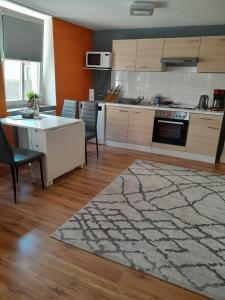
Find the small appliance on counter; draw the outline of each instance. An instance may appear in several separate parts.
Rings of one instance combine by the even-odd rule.
[[[223,111],[225,106],[225,90],[217,89],[214,90],[213,99],[213,104],[211,108],[211,110],[216,111]]]
[[[208,109],[209,101],[209,96],[207,95],[201,95],[199,101],[198,107],[196,107],[200,110],[206,110]]]

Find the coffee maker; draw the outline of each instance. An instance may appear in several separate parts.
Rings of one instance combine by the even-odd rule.
[[[211,110],[216,111],[223,111],[225,107],[225,90],[217,89],[214,90],[213,99],[213,104],[211,108]]]

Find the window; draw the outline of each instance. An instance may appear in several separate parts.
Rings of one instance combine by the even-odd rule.
[[[27,100],[27,94],[29,91],[33,91],[36,93],[40,92],[40,62],[34,62],[17,60],[5,59],[4,64],[5,89],[6,101],[16,101]]]

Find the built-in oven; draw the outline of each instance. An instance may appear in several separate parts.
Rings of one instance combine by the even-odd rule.
[[[189,113],[180,111],[174,111],[156,110],[155,114],[153,134],[153,142],[183,146],[187,145],[186,144],[187,135],[189,120]]]

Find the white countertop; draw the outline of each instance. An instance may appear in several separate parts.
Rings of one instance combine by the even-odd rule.
[[[174,111],[178,111],[192,113],[205,114],[212,115],[216,115],[220,116],[223,115],[224,112],[219,111],[203,110],[193,109],[195,110],[187,109],[173,108],[167,107],[163,107],[147,105],[134,105],[117,103],[109,102],[104,103],[108,106],[125,107],[134,108],[138,108],[155,110],[159,110]]]
[[[81,119],[77,119],[61,117],[48,115],[39,115],[43,118],[39,120],[33,119],[27,119],[23,118],[19,115],[17,116],[11,116],[4,118],[0,119],[0,120],[2,124],[17,127],[31,129],[43,130],[44,131],[54,129],[71,125],[76,124],[83,122]]]

